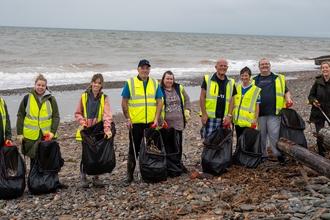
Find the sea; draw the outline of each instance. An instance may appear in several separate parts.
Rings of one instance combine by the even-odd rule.
[[[44,74],[48,81],[48,85],[57,85],[89,82],[92,75],[96,73],[102,73],[106,81],[122,81],[137,74],[137,66],[140,59],[148,59],[151,64],[151,76],[159,79],[165,71],[171,70],[176,78],[201,76],[206,73],[211,73],[215,71],[214,66],[217,59],[222,58],[228,59],[229,64],[228,75],[239,74],[240,69],[246,66],[250,67],[253,73],[258,73],[257,63],[260,59],[267,58],[272,63],[272,70],[279,72],[310,70],[316,70],[317,66],[311,58],[330,54],[330,38],[240,35],[193,33],[149,32],[141,31],[103,30],[68,29],[13,27],[0,27],[0,90],[30,87],[33,86],[36,76],[40,73]]]
[[[254,74],[258,73],[258,61],[263,58],[267,58],[271,63],[273,71],[282,72],[316,70],[320,68],[314,64],[313,58],[330,54],[330,38],[240,35],[222,34],[192,33],[154,32],[138,31],[70,29],[17,27],[0,27],[0,90],[33,87],[36,76],[41,73],[48,79],[48,86],[81,83],[88,83],[94,73],[102,73],[106,81],[122,81],[137,75],[137,66],[140,59],[150,60],[151,68],[150,76],[160,79],[165,71],[170,70],[174,73],[176,79],[190,77],[201,77],[206,73],[215,72],[215,62],[221,58],[227,59],[229,64],[227,75],[237,75],[243,67],[248,66]],[[69,92],[52,92],[58,102],[62,121],[74,120],[74,111],[79,97],[82,91],[73,91]],[[23,95],[14,95],[9,97],[4,97],[10,112],[12,128],[15,126],[17,110]],[[104,91],[110,95],[110,102],[114,114],[121,112],[120,97],[121,89],[113,89]],[[200,88],[186,88],[192,101],[198,100]]]

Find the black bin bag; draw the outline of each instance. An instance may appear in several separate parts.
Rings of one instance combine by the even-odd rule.
[[[283,137],[307,149],[307,143],[306,138],[304,134],[305,127],[305,123],[301,116],[293,109],[289,108],[282,108],[280,112],[281,118],[280,133],[279,137]]]
[[[142,177],[145,182],[150,183],[154,183],[167,180],[167,172],[166,155],[161,133],[157,130],[147,128],[144,131],[144,136],[141,142],[140,151],[139,161],[140,171]],[[158,152],[152,151],[152,147],[156,148]]]
[[[36,151],[36,155],[32,162],[30,171],[28,177],[28,185],[29,191],[33,194],[37,194],[52,193],[57,190],[57,186],[59,182],[58,173],[62,169],[60,168],[64,165],[64,161],[61,155],[60,148],[58,142],[54,140],[44,141],[39,142]]]
[[[25,179],[26,169],[25,162],[18,151],[17,146],[3,146],[0,150],[0,199],[14,199],[20,197],[24,192],[26,184],[25,183]]]
[[[247,167],[248,168],[257,168],[257,167],[261,160],[262,155],[261,142],[261,136],[260,131],[256,130],[257,129],[246,128],[239,138],[233,157],[233,164]]]
[[[103,122],[99,122],[81,131],[82,141],[82,168],[85,173],[89,175],[98,175],[106,173],[111,173],[116,165],[116,160],[114,146],[114,139],[116,132],[115,124],[112,122],[111,127],[112,137],[109,139],[104,139],[104,131]]]
[[[180,152],[180,137],[177,131],[172,127],[171,127],[167,129],[163,129],[163,128],[159,130],[161,134],[164,145],[166,156],[167,171],[167,175],[171,177],[176,177],[181,175],[183,171],[183,165],[181,157],[182,152]]]
[[[207,137],[203,143],[204,147],[201,158],[201,161],[203,172],[208,173],[215,175],[220,175],[226,171],[226,169],[232,165],[232,131],[224,128],[219,129],[214,131]]]

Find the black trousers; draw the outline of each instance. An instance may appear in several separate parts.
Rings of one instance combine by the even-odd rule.
[[[133,128],[129,131],[129,142],[130,140],[129,149],[129,153],[130,155],[134,155],[133,144],[134,143],[136,154],[137,158],[138,157],[142,140],[143,136],[144,129],[149,128],[150,125],[148,124],[133,124]],[[132,139],[133,136],[133,141]]]

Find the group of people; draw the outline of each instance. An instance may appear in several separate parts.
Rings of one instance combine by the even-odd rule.
[[[201,133],[202,138],[205,138],[215,130],[220,128],[223,124],[234,124],[237,138],[237,141],[246,128],[258,128],[261,133],[262,162],[266,161],[268,156],[267,147],[269,139],[273,154],[277,157],[280,164],[285,166],[286,162],[285,157],[277,150],[276,143],[279,137],[279,132],[281,119],[279,115],[280,110],[286,106],[286,103],[292,103],[289,91],[285,83],[285,79],[283,75],[271,72],[271,65],[269,61],[265,59],[260,60],[258,64],[260,73],[252,78],[251,70],[245,66],[240,72],[240,78],[243,83],[235,87],[235,80],[227,76],[228,62],[224,59],[219,59],[215,65],[216,72],[211,75],[206,74],[201,88],[200,100],[202,128]]]
[[[239,76],[242,83],[236,86],[234,79],[227,76],[228,62],[224,59],[219,59],[215,66],[216,72],[212,74],[205,74],[201,85],[200,102],[202,128],[200,132],[202,138],[207,138],[213,131],[218,129],[225,124],[234,124],[237,138],[241,136],[246,128],[254,128],[261,131],[262,162],[266,161],[268,156],[267,147],[269,141],[273,154],[277,157],[280,164],[285,165],[287,160],[278,150],[276,146],[278,140],[281,120],[279,113],[281,109],[285,108],[286,104],[293,105],[289,90],[286,85],[285,77],[281,74],[271,72],[271,63],[266,59],[261,59],[258,64],[260,73],[253,77],[250,69],[246,66],[241,70]],[[183,132],[190,117],[191,108],[189,96],[181,84],[175,82],[174,74],[169,70],[164,73],[160,83],[155,79],[149,76],[151,66],[148,60],[140,60],[137,69],[138,75],[127,80],[122,91],[122,110],[126,120],[126,126],[129,131],[129,144],[127,164],[127,173],[125,182],[128,186],[133,180],[133,174],[136,164],[136,160],[140,147],[144,129],[149,128],[151,124],[156,127],[165,124],[169,127],[173,127],[178,133],[180,137],[180,151],[183,152]],[[51,139],[56,139],[60,118],[58,106],[55,98],[48,89],[46,79],[41,73],[36,79],[33,91],[23,97],[18,110],[16,127],[18,144],[22,145],[21,152],[33,161],[35,157],[36,148],[39,142],[45,139],[46,134]],[[95,74],[92,78],[89,86],[79,99],[75,114],[75,118],[78,125],[77,140],[81,140],[80,131],[101,121],[104,125],[104,138],[108,139],[112,137],[111,129],[112,115],[109,97],[102,92],[104,81],[102,74]],[[327,120],[319,108],[323,109],[326,115],[330,118],[330,62],[324,62],[321,66],[321,75],[317,76],[309,94],[308,99],[312,106],[310,121],[315,123],[316,131],[319,132]],[[0,97],[0,112],[2,120],[0,120],[0,140],[1,146],[11,144],[11,130],[9,114],[5,101]],[[89,187],[89,182],[82,166],[80,174],[81,186],[85,188]],[[92,184],[96,187],[103,187],[104,185],[97,176],[92,176]],[[317,144],[320,155],[325,156],[325,152],[321,139],[317,137]]]

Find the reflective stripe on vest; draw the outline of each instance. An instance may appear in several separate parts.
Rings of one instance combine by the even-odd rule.
[[[40,110],[38,104],[33,94],[29,94],[29,95],[26,108],[26,115],[24,119],[24,123],[23,132],[24,137],[31,140],[37,140],[39,136],[39,131],[41,130],[43,134],[44,135],[50,132],[52,123],[52,108],[51,104],[49,100],[47,100],[43,103],[41,105]]]
[[[153,122],[156,114],[157,104],[156,98],[156,93],[158,86],[158,81],[154,79],[148,78],[148,82],[145,90],[144,87],[143,82],[136,77],[127,80],[130,93],[130,97],[128,101],[128,109],[131,120],[133,124],[139,123],[143,123],[145,124]]]
[[[206,74],[205,76],[204,74],[205,81],[207,84],[207,88],[205,102],[206,111],[208,116],[208,118],[216,118],[216,112],[218,93],[220,88],[217,82],[211,80],[214,74],[208,75],[210,74]],[[225,104],[224,117],[228,114],[230,101],[232,96],[233,91],[233,87],[235,83],[235,80],[231,78],[227,77],[228,81],[226,85],[225,100]]]
[[[246,92],[244,96],[242,94],[242,85],[238,85],[237,88],[237,93],[234,97],[234,107],[232,115],[233,117],[233,122],[235,125],[239,125],[241,127],[251,127],[251,124],[254,122],[255,118],[255,113],[257,100],[259,95],[261,91],[261,89],[254,85]]]
[[[88,117],[87,110],[88,112],[87,108],[88,92],[84,92],[81,97],[81,101],[83,106],[83,114],[86,121],[87,121],[87,115]],[[98,112],[98,122],[102,121],[103,119],[103,115],[104,107],[105,97],[103,92],[100,98],[100,104]],[[82,141],[82,139],[80,131],[82,130],[82,126],[80,125],[79,124],[76,134],[76,140],[78,141]]]
[[[1,119],[2,121],[3,128],[3,132],[4,140],[6,140],[5,133],[6,135],[6,117],[7,117],[4,105],[5,105],[5,103],[3,99],[1,97],[0,99],[0,113],[2,117]]]

